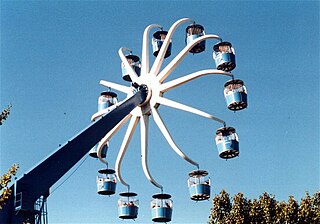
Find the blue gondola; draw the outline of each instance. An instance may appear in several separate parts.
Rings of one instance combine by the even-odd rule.
[[[235,53],[231,43],[229,42],[221,42],[213,46],[213,59],[214,59],[216,64],[216,68],[219,70],[227,71],[227,72],[231,71],[236,67],[235,58]]]
[[[140,76],[141,66],[140,59],[139,57],[135,55],[129,54],[130,55],[126,55],[127,60],[138,76]],[[121,65],[122,71],[122,78],[126,81],[132,82],[130,81],[132,81],[128,72],[122,61]]]
[[[98,99],[98,111],[100,111],[109,107],[117,103],[117,94],[113,92],[109,91],[103,91],[102,93],[101,91],[100,97]]]
[[[152,202],[151,200],[152,217],[152,221],[155,222],[170,222],[172,217],[172,213],[173,203],[171,199],[171,195],[167,194],[156,194],[152,196],[153,198]]]
[[[217,147],[219,152],[219,156],[222,158],[227,159],[233,158],[239,155],[239,146],[238,135],[236,134],[236,130],[232,127],[222,127],[216,131],[216,135],[215,139]]]
[[[245,109],[247,106],[247,91],[243,81],[238,79],[234,80],[229,80],[224,86],[224,95],[227,103],[228,109],[235,111]]]
[[[186,29],[186,44],[188,44],[199,37],[205,35],[204,28],[202,25],[198,24],[190,24]],[[200,53],[204,51],[205,49],[206,41],[204,40],[194,46],[189,52],[192,53]]]
[[[153,54],[156,58],[158,54],[165,39],[168,32],[160,30],[160,31],[155,32],[153,35],[152,41],[153,53]],[[171,54],[172,43],[170,39],[170,43],[164,57],[165,58],[169,57]]]
[[[110,195],[115,194],[116,188],[116,178],[115,171],[112,169],[101,169],[98,171],[100,174],[102,174],[97,177],[97,190],[98,194],[105,195]]]
[[[210,178],[206,175],[208,175],[208,172],[204,170],[195,170],[189,173],[188,185],[191,200],[200,201],[204,200],[208,200],[210,197]]]
[[[97,153],[97,148],[99,144],[100,143],[96,144],[89,152],[89,155],[94,158],[98,158]],[[106,158],[107,153],[109,145],[107,141],[107,144],[103,146],[101,153],[101,158]]]
[[[139,201],[139,200],[135,198],[137,195],[136,193],[132,192],[122,192],[124,193],[120,193],[120,198],[118,201],[118,212],[119,218],[124,219],[133,219],[137,218],[138,213]]]

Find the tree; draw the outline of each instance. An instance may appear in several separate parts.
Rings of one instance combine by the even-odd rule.
[[[11,181],[13,176],[15,176],[17,172],[19,166],[17,164],[13,164],[11,168],[8,171],[8,172],[1,176],[0,181],[0,194],[1,192],[0,199],[0,209],[2,209],[12,192],[12,191],[8,186],[8,185]]]
[[[314,223],[314,222],[316,219],[315,215],[316,213],[314,208],[313,201],[308,192],[306,193],[306,197],[301,200],[301,203],[299,208],[298,215],[299,223]]]
[[[16,175],[18,167],[20,167],[16,164],[13,164],[11,168],[9,169],[7,173],[6,173],[0,177],[0,209],[2,209],[9,197],[12,193],[12,191],[8,186],[12,179],[12,177]],[[10,113],[10,111],[12,106],[10,103],[7,108],[2,111],[0,117],[0,125],[4,124],[3,123],[7,118]]]
[[[243,193],[238,193],[232,199],[225,190],[222,190],[219,195],[215,196],[212,201],[213,205],[208,223],[211,224],[320,224],[320,192],[315,193],[312,198],[307,191],[305,198],[302,198],[300,204],[295,200],[293,196],[289,196],[288,202],[283,201],[279,202],[276,200],[274,195],[271,195],[265,192],[256,199],[251,200],[244,197]]]
[[[213,198],[213,203],[214,205],[212,209],[211,210],[211,218],[209,222],[210,224],[221,223],[230,223],[230,221],[226,219],[229,219],[230,217],[229,216],[232,206],[229,195],[226,191],[222,190],[220,193],[220,194]]]
[[[7,106],[7,108],[2,111],[0,117],[0,125],[2,125],[4,121],[4,119],[5,121],[10,113],[10,111],[12,106],[11,104]]]

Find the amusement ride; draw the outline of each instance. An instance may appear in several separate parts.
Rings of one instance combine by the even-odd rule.
[[[127,86],[103,80],[99,83],[108,89],[102,92],[98,99],[98,111],[91,116],[92,123],[75,137],[59,148],[52,154],[16,181],[12,188],[14,195],[8,199],[8,203],[0,212],[0,222],[16,224],[26,221],[33,224],[47,223],[46,199],[50,194],[50,188],[65,174],[87,154],[100,160],[106,167],[98,171],[97,184],[97,193],[103,195],[111,195],[116,194],[117,180],[127,188],[127,192],[121,192],[118,202],[118,216],[122,219],[134,219],[138,217],[139,202],[137,193],[131,191],[130,186],[125,180],[121,172],[122,161],[138,124],[140,121],[141,151],[141,158],[143,171],[146,177],[160,192],[152,196],[151,205],[152,222],[170,222],[172,218],[173,204],[170,194],[164,193],[163,186],[152,177],[148,165],[148,145],[149,119],[152,118],[171,147],[181,158],[196,168],[189,172],[188,186],[191,200],[198,201],[208,200],[210,196],[210,180],[208,171],[200,169],[198,163],[187,156],[176,144],[161,117],[158,109],[161,105],[185,111],[217,122],[222,125],[216,132],[215,140],[219,155],[223,159],[230,159],[239,155],[239,141],[235,128],[226,125],[226,122],[208,113],[164,97],[166,92],[200,77],[208,75],[222,75],[230,78],[224,85],[224,94],[228,110],[235,111],[245,109],[247,105],[247,92],[243,81],[235,78],[231,72],[236,66],[234,49],[231,43],[223,40],[218,35],[206,34],[203,26],[188,18],[182,18],[174,23],[168,31],[164,31],[162,25],[152,24],[146,27],[143,34],[141,59],[132,53],[132,49],[120,48],[118,52],[121,60],[122,78],[130,84]],[[179,78],[166,82],[167,78],[187,54],[198,54],[205,51],[208,39],[214,39],[216,42],[212,49],[216,68],[197,71]],[[129,121],[115,164],[115,169],[109,168],[106,158],[110,139]],[[190,23],[186,28],[185,39],[186,45],[166,66],[162,66],[165,59],[171,56],[172,37],[177,28],[183,23]],[[151,66],[149,54],[149,37],[152,29],[156,29],[151,40],[154,60]],[[128,96],[123,101],[118,101],[116,93],[112,89],[124,93]]]
[[[133,110],[110,131],[105,136],[89,153],[94,157],[99,158],[100,161],[108,166],[106,158],[109,140],[127,121],[129,124],[121,145],[116,161],[115,170],[107,168],[98,171],[104,175],[97,178],[98,194],[111,195],[115,193],[117,179],[128,188],[128,192],[121,192],[118,207],[119,218],[126,219],[136,219],[138,212],[138,206],[137,193],[130,192],[130,186],[124,179],[121,173],[122,160],[126,152],[132,136],[140,121],[142,168],[147,179],[156,187],[160,189],[160,193],[152,196],[151,206],[152,210],[152,222],[171,222],[173,204],[171,199],[171,195],[163,193],[163,186],[152,177],[148,167],[148,132],[149,120],[152,116],[154,121],[171,147],[182,158],[197,168],[189,173],[188,185],[191,199],[197,201],[210,199],[210,179],[207,171],[199,169],[199,164],[184,154],[174,141],[160,115],[158,109],[160,105],[171,107],[198,115],[221,123],[222,127],[217,130],[215,140],[221,158],[228,159],[233,158],[239,155],[239,146],[238,137],[234,128],[226,126],[224,121],[212,115],[192,107],[165,98],[164,94],[170,90],[205,75],[222,75],[232,77],[225,85],[224,93],[228,108],[233,111],[241,110],[247,107],[247,93],[243,81],[236,79],[230,72],[236,67],[234,50],[231,43],[224,41],[218,35],[205,34],[204,27],[188,18],[184,18],[175,22],[168,31],[164,31],[162,26],[153,23],[144,29],[142,47],[142,59],[132,53],[132,49],[120,48],[118,53],[122,62],[122,79],[130,83],[130,87],[102,80],[100,84],[110,89],[102,93],[98,100],[98,112],[92,116],[92,122],[118,106],[117,94],[110,90],[113,89],[123,92],[129,97],[133,95],[138,87],[143,86],[147,87],[147,97],[145,101]],[[167,78],[185,56],[190,53],[197,54],[205,51],[207,39],[214,39],[218,41],[213,47],[213,58],[216,64],[216,69],[202,70],[165,83]],[[164,60],[171,55],[172,41],[172,36],[179,25],[187,22],[191,23],[186,29],[185,46],[170,63],[160,70]],[[157,29],[151,40],[153,53],[156,58],[150,69],[149,54],[149,34],[152,29]]]

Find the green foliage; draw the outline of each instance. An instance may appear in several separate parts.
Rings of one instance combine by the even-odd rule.
[[[5,121],[10,113],[11,107],[12,109],[12,105],[11,104],[7,106],[7,108],[2,111],[0,117],[0,125],[2,125],[4,121],[4,119]]]
[[[320,192],[315,193],[312,198],[307,191],[305,198],[302,198],[300,204],[295,200],[293,196],[289,196],[288,202],[283,201],[279,202],[276,200],[274,195],[271,195],[266,192],[259,196],[259,199],[255,199],[251,200],[244,197],[243,193],[238,193],[232,199],[225,190],[222,190],[219,195],[215,196],[212,201],[213,205],[208,223],[211,224],[320,224]]]
[[[220,193],[220,194],[213,198],[213,202],[214,206],[211,210],[211,217],[212,217],[209,222],[209,224],[220,223],[229,223],[229,221],[225,219],[229,218],[229,216],[232,206],[229,195],[226,191],[222,190]]]
[[[9,169],[7,173],[6,173],[0,177],[0,209],[2,209],[12,192],[8,185],[11,181],[13,176],[15,176],[19,167],[19,165],[15,164],[14,163],[10,169]]]
[[[3,174],[0,178],[0,208],[1,210],[12,193],[12,191],[8,186],[8,185],[11,181],[13,176],[15,176],[19,167],[19,165],[17,164],[13,164],[11,168],[9,169],[7,173]],[[10,113],[10,111],[12,107],[11,103],[7,108],[2,111],[0,117],[0,125],[4,124],[3,123],[7,118]]]

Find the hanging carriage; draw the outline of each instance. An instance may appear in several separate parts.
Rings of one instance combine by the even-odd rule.
[[[101,91],[100,97],[98,99],[98,111],[100,111],[109,107],[117,103],[118,102],[117,98],[117,94],[111,91],[103,91],[102,93]]]
[[[205,35],[204,28],[202,25],[198,24],[190,24],[186,29],[186,44],[188,44],[199,37]],[[200,53],[204,51],[205,49],[206,41],[204,40],[194,46],[189,52],[192,53]]]
[[[168,32],[166,31],[161,30],[156,32],[153,35],[152,41],[153,53],[153,54],[156,58],[166,37]],[[167,50],[164,57],[165,58],[169,57],[171,54],[172,43],[170,39],[170,42]]]
[[[139,201],[140,200],[136,199],[137,194],[133,192],[122,192],[124,193],[120,193],[120,198],[118,201],[118,212],[119,218],[124,219],[133,219],[137,218],[138,213]]]
[[[115,171],[112,169],[101,169],[98,171],[100,175],[97,178],[97,190],[98,194],[105,195],[110,195],[115,194],[116,186],[116,178]]]
[[[98,151],[98,147],[99,143],[97,144],[89,151],[89,155],[94,158],[98,158],[97,151]],[[103,147],[101,151],[101,158],[106,158],[107,153],[109,145],[109,142],[107,142]]]
[[[152,196],[153,198],[152,202],[151,200],[152,217],[152,221],[155,222],[170,222],[172,217],[172,213],[173,203],[171,199],[171,195],[167,194],[156,194]]]
[[[243,81],[238,79],[234,80],[233,78],[233,80],[229,80],[229,81],[225,83],[224,88],[224,95],[227,103],[228,109],[235,111],[245,109],[247,106],[247,91]]]
[[[222,158],[227,159],[233,158],[239,155],[239,145],[238,136],[235,129],[232,127],[222,127],[216,131],[216,135],[215,139],[217,147],[219,152],[219,156]]]
[[[200,201],[204,200],[208,200],[210,197],[210,178],[206,175],[208,175],[208,172],[204,170],[195,170],[189,173],[188,186],[191,200]]]
[[[130,65],[138,76],[140,76],[141,67],[140,58],[138,56],[131,54],[125,56]],[[122,78],[126,81],[132,82],[130,81],[132,81],[128,72],[123,62],[121,63],[122,73]]]
[[[216,64],[216,68],[219,70],[227,71],[227,72],[231,71],[236,67],[235,58],[235,53],[231,43],[229,42],[221,42],[213,46],[213,59],[214,59]]]

